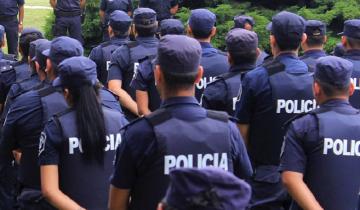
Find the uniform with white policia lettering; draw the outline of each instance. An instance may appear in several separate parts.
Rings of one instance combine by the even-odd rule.
[[[210,42],[199,41],[202,47],[202,51],[201,66],[203,66],[204,70],[203,78],[201,80],[196,86],[195,96],[199,102],[200,101],[202,93],[209,83],[213,81],[215,77],[228,72],[229,66],[227,59],[226,54],[217,49],[212,46]],[[189,22],[188,29],[192,36],[196,39],[201,39],[212,38],[215,28],[216,19],[216,15],[210,11],[206,9],[197,9],[191,11],[191,15],[188,22]]]
[[[125,43],[128,39],[128,33],[132,20],[126,13],[122,11],[117,10],[109,15],[109,25],[107,29],[107,34],[109,31],[110,40],[103,43],[93,49],[88,57],[91,59],[97,64],[97,73],[99,81],[104,85],[107,86],[108,73],[111,59],[111,55],[114,51]]]
[[[308,65],[309,69],[309,71],[314,72],[315,68],[315,65],[318,58],[326,56],[326,52],[323,49],[324,45],[326,41],[326,27],[325,23],[322,22],[317,20],[310,20],[306,21],[306,26],[305,33],[307,34],[307,38],[306,42],[302,44],[302,48],[304,51],[304,55],[299,58]]]
[[[155,71],[156,82],[161,94],[165,100],[159,109],[146,117],[138,119],[124,128],[123,141],[117,152],[116,167],[112,180],[111,195],[117,195],[117,190],[128,190],[131,197],[129,209],[155,209],[158,203],[164,197],[169,181],[169,174],[172,169],[184,167],[191,168],[203,168],[207,166],[214,166],[233,173],[243,179],[251,177],[252,171],[246,150],[235,124],[229,120],[229,116],[224,112],[208,111],[200,107],[192,92],[195,88],[195,82],[201,78],[201,73],[199,69],[201,53],[201,46],[196,40],[183,35],[167,35],[160,40],[157,63],[160,64]],[[115,209],[119,205],[118,201],[127,201],[127,197],[113,197],[110,201],[110,209]],[[166,75],[177,78],[171,82],[157,79],[161,76],[166,80]],[[179,97],[176,92],[185,90],[188,92],[188,96]],[[165,91],[169,88],[174,88],[171,94]],[[186,74],[188,79],[181,80]]]
[[[154,10],[147,8],[139,8],[134,11],[134,15],[133,19],[137,33],[136,41],[126,43],[115,51],[114,52],[111,57],[111,62],[108,75],[109,89],[119,96],[119,99],[127,119],[131,121],[138,116],[137,108],[135,100],[135,90],[130,87],[130,83],[137,71],[139,63],[139,60],[156,55],[157,45],[158,47],[158,41],[155,36],[157,28],[156,14]],[[124,105],[126,104],[132,104],[131,107]]]
[[[273,21],[270,26],[273,51],[277,53],[273,61],[268,63],[261,67],[247,73],[242,81],[242,92],[240,101],[237,104],[235,116],[239,119],[239,126],[247,143],[250,158],[255,172],[250,183],[253,189],[251,204],[253,210],[260,209],[283,209],[284,204],[287,200],[287,194],[280,181],[280,174],[278,170],[278,166],[280,161],[280,153],[284,135],[285,133],[282,127],[284,123],[297,114],[310,111],[316,107],[315,99],[313,99],[312,88],[313,79],[311,73],[309,73],[306,64],[298,59],[296,51],[299,47],[305,28],[305,20],[301,17],[295,14],[287,12],[282,12],[273,17]],[[286,52],[282,52],[279,46],[285,47]],[[288,51],[289,48],[294,50],[291,52]],[[278,48],[273,48],[275,43]]]
[[[124,116],[117,111],[102,106],[97,99],[96,82],[97,84],[96,64],[91,60],[85,57],[74,57],[64,60],[59,66],[59,77],[53,82],[58,86],[62,86],[70,96],[66,99],[69,104],[70,108],[63,112],[56,114],[46,125],[41,140],[39,150],[39,158],[41,169],[42,191],[49,193],[43,195],[57,208],[64,209],[74,209],[103,210],[107,209],[108,193],[108,179],[113,170],[113,162],[116,149],[121,142],[121,137],[120,130],[127,122]],[[53,187],[52,181],[54,175],[59,176],[56,182],[59,182],[59,186]],[[57,193],[53,194],[54,190],[60,190],[69,198],[65,198]],[[71,204],[64,200],[72,199]],[[59,170],[53,171],[51,167],[55,167]]]
[[[159,108],[161,103],[161,99],[156,87],[154,75],[155,61],[155,56],[147,58],[139,63],[139,67],[137,73],[131,82],[130,87],[136,90],[136,101],[138,106],[138,110],[140,115],[146,115],[155,110]],[[169,34],[182,35],[186,32],[183,24],[180,20],[174,19],[166,19],[161,21],[160,28],[160,36],[162,37]]]
[[[352,74],[352,80],[355,86],[355,90],[354,94],[350,97],[350,104],[355,108],[360,109],[360,20],[356,19],[352,20],[345,21],[344,26],[344,30],[342,34],[344,38],[342,43],[344,47],[346,50],[345,55],[344,53],[343,58],[348,60],[352,62],[354,66],[354,68]]]
[[[83,43],[81,23],[81,10],[84,9],[86,0],[50,0],[51,5],[54,9],[55,19],[55,23],[53,31],[54,37],[65,36],[69,35],[69,37],[76,39],[80,42]]]
[[[280,167],[284,184],[288,189],[294,200],[291,210],[310,209],[324,209],[328,210],[353,209],[358,209],[360,182],[360,111],[352,107],[348,101],[349,92],[352,88],[350,81],[353,65],[348,61],[337,57],[329,56],[319,59],[316,65],[314,91],[315,97],[320,105],[320,107],[303,116],[297,118],[289,125],[285,140],[284,151],[281,158],[281,163]],[[309,198],[304,201],[304,197]]]
[[[257,33],[243,29],[237,28],[229,32],[226,37],[226,44],[231,66],[229,72],[216,77],[216,80],[208,85],[204,91],[201,101],[202,106],[207,109],[222,111],[226,111],[231,116],[233,116],[235,111],[235,105],[241,93],[241,80],[245,73],[255,68],[256,66],[258,43]]]

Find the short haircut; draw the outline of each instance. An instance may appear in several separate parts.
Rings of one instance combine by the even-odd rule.
[[[347,85],[339,87],[332,85],[329,84],[316,79],[314,80],[319,84],[321,88],[324,92],[327,97],[341,96],[346,95],[348,96],[349,94],[349,88],[351,83],[349,82]]]
[[[124,32],[122,32],[112,29],[115,37],[125,37],[129,35],[129,32],[128,31]]]
[[[191,28],[192,33],[194,38],[197,39],[204,39],[209,38],[212,32],[212,30],[208,31],[210,32],[205,32],[202,30],[198,30],[195,28]]]
[[[298,50],[300,47],[301,42],[302,38],[301,38],[297,40],[278,40],[276,36],[274,35],[278,48],[279,46],[280,51],[291,51]]]
[[[169,91],[175,91],[189,89],[193,87],[194,85],[194,83],[198,74],[198,71],[196,71],[188,73],[176,73],[162,70],[162,71],[165,81],[166,86]]]
[[[157,24],[151,25],[153,26],[143,27],[135,24],[135,29],[138,35],[138,36],[143,37],[150,37],[155,35],[157,31],[158,27]]]
[[[347,42],[351,48],[358,49],[360,49],[360,39],[350,38],[352,37],[345,37],[347,38]]]
[[[44,38],[41,33],[29,33],[31,34],[26,34],[20,37],[19,44],[19,46],[23,55],[23,58],[24,56],[26,60],[29,55],[29,53],[30,43],[38,39],[40,39]]]
[[[308,36],[306,42],[309,47],[316,47],[321,46],[325,44],[325,35],[320,35],[316,36]]]
[[[253,50],[249,52],[247,51],[236,51],[238,52],[233,51],[229,51],[230,56],[235,65],[250,64],[255,64],[257,59],[257,51],[255,50]]]

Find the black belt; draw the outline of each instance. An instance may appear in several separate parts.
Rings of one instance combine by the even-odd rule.
[[[74,17],[79,16],[81,15],[81,11],[80,10],[78,11],[69,11],[71,12],[67,11],[66,12],[64,11],[55,11],[55,15],[58,17]]]
[[[13,15],[11,16],[0,16],[0,21],[12,21],[16,20],[17,22],[17,15]]]

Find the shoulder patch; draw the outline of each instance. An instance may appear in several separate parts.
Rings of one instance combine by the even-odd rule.
[[[38,152],[39,151],[38,155],[40,156],[43,151],[45,150],[45,146],[47,137],[45,132],[44,131],[42,132],[41,133],[39,141],[39,148]]]

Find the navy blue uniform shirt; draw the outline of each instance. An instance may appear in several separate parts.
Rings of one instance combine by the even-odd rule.
[[[308,65],[309,69],[309,71],[313,72],[315,71],[316,63],[317,59],[321,57],[327,56],[327,54],[322,50],[309,50],[305,52],[303,56],[300,57],[300,59]]]
[[[114,11],[116,10],[120,10],[126,12],[131,12],[132,10],[132,1],[130,0],[101,0],[100,5],[100,10],[105,11],[105,20],[108,20],[109,15]]]
[[[116,167],[114,174],[111,180],[111,184],[120,189],[130,189],[132,198],[130,206],[130,209],[152,209],[156,207],[156,203],[164,197],[167,184],[160,178],[164,175],[156,175],[150,173],[152,167],[155,167],[164,157],[160,154],[159,147],[153,128],[146,119],[139,119],[126,127],[123,134],[122,143],[119,147],[117,152]],[[202,119],[206,116],[206,110],[202,108],[194,97],[176,97],[165,100],[161,107],[167,106],[174,117],[188,121],[194,121]],[[231,134],[231,151],[235,175],[243,179],[248,178],[252,175],[252,170],[246,150],[241,136],[236,126],[233,122],[228,122]],[[141,130],[141,135],[138,134]]]
[[[153,9],[157,14],[157,20],[160,21],[162,20],[171,18],[171,16],[170,9],[178,4],[178,0],[140,0],[139,4],[141,8],[142,7],[145,7]]]
[[[25,1],[23,0],[1,0],[0,3],[0,19],[1,21],[1,16],[16,16],[18,14],[19,10],[19,6],[20,6],[24,5]]]
[[[196,88],[195,97],[200,101],[201,96],[203,92],[207,85],[215,79],[215,77],[227,72],[229,68],[228,60],[226,54],[213,47],[210,43],[202,42],[200,42],[202,49],[202,54],[201,61],[200,65],[203,67],[204,71],[203,77],[200,82],[196,85]]]
[[[358,168],[360,163],[358,155],[354,157],[351,156],[351,148],[350,143],[346,144],[338,144],[337,149],[342,152],[336,156],[330,155],[334,150],[328,148],[328,153],[324,147],[330,145],[325,143],[325,136],[320,136],[319,120],[312,114],[308,114],[295,120],[289,125],[285,139],[284,149],[281,158],[280,171],[290,171],[300,173],[304,175],[304,181],[312,192],[323,208],[328,210],[347,209],[337,205],[348,205],[352,206],[356,209],[354,200],[358,199],[358,188],[360,185],[359,172]],[[353,114],[358,112],[345,100],[335,99],[328,101],[320,106],[319,110],[323,109],[328,111],[341,108],[343,113]],[[345,186],[355,186],[355,192],[351,195],[341,190],[348,188]],[[338,118],[332,119],[328,117],[325,119],[342,124],[342,120],[346,120],[348,116],[344,115],[344,119],[338,120]],[[293,210],[298,210],[302,209],[295,202],[290,209]],[[314,180],[314,173],[319,174],[327,174],[316,178],[317,181]],[[359,138],[355,139],[350,138],[346,141],[355,141],[359,142]],[[341,137],[337,137],[337,141],[342,142]],[[343,152],[348,152],[348,155],[343,155]],[[337,166],[335,170],[333,165]],[[350,169],[354,167],[354,171]]]
[[[267,71],[264,67],[259,67],[254,70],[247,73],[242,81],[242,92],[240,100],[236,105],[236,111],[235,115],[239,120],[239,124],[249,124],[252,118],[256,117],[257,113],[263,112],[271,108],[273,103],[271,89],[269,81],[269,77]],[[285,71],[292,73],[306,73],[308,68],[305,63],[299,60],[296,55],[288,53],[283,53],[274,59],[278,60],[286,66]]]
[[[352,81],[355,87],[355,91],[353,95],[350,98],[350,102],[352,106],[358,109],[360,109],[360,49],[355,49],[353,50],[349,50],[346,52],[342,58],[346,59],[352,62],[354,66],[354,68],[352,74]]]
[[[229,72],[218,76],[216,80],[208,85],[206,89],[204,90],[201,101],[202,106],[207,109],[211,109],[221,111],[226,111],[231,117],[235,111],[235,105],[237,101],[238,97],[241,93],[241,80],[244,74],[245,73],[255,68],[255,64],[248,64],[246,65],[242,65],[234,66],[230,67]]]
[[[56,9],[57,11],[70,12],[74,12],[79,11],[81,10],[80,5],[80,0],[57,0]]]

